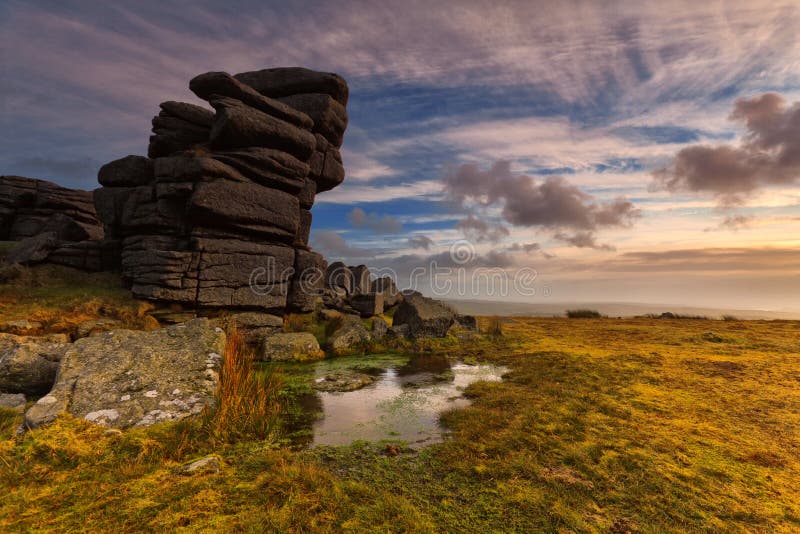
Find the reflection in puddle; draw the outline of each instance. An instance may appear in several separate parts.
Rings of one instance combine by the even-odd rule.
[[[446,358],[422,356],[405,361],[386,362],[384,368],[372,369],[377,378],[372,383],[354,391],[340,392],[319,391],[305,400],[306,408],[322,413],[320,418],[310,421],[311,427],[309,446],[326,445],[345,445],[357,440],[376,441],[385,440],[404,441],[417,448],[442,440],[446,432],[439,424],[439,416],[443,411],[469,405],[469,400],[462,397],[463,388],[479,380],[499,381],[506,368],[488,365],[449,364]],[[314,364],[313,380],[318,381],[331,374],[330,363],[324,361]],[[363,373],[365,364],[376,363],[360,358],[354,360],[350,372]],[[340,359],[336,363],[338,373],[348,372],[341,369],[348,364]]]

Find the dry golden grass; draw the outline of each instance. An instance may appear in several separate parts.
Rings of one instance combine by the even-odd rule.
[[[98,531],[465,532],[799,532],[800,520],[800,322],[670,319],[512,319],[503,320],[503,335],[459,343],[452,339],[428,340],[418,350],[473,362],[486,360],[511,368],[504,382],[477,382],[466,389],[472,405],[443,414],[452,438],[417,454],[384,455],[385,448],[360,444],[298,452],[261,440],[243,438],[235,443],[209,438],[189,423],[128,431],[122,436],[104,436],[103,429],[68,417],[18,439],[10,437],[17,417],[0,410],[0,531]],[[221,473],[184,477],[175,472],[183,462],[214,453],[224,460]]]
[[[254,366],[255,356],[253,350],[245,343],[242,335],[233,327],[229,327],[227,335],[226,347],[214,406],[205,411],[203,418],[201,429],[214,444],[230,443],[242,440],[268,440],[273,439],[278,428],[281,408],[279,400],[282,383],[277,370],[271,369],[266,372],[256,372]]]
[[[138,329],[150,329],[159,327],[158,322],[148,313],[154,309],[153,304],[132,298],[130,291],[124,287],[118,273],[84,273],[73,269],[51,265],[43,265],[31,268],[23,268],[23,274],[7,283],[0,283],[0,321],[26,319],[43,324],[42,332],[74,334],[81,322],[101,318],[111,318],[120,321],[122,327]]]

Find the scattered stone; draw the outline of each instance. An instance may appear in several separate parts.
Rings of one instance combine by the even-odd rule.
[[[0,408],[10,409],[20,413],[24,412],[27,401],[26,396],[20,393],[15,394],[11,393],[0,393]]]
[[[370,292],[383,294],[384,307],[388,308],[392,307],[402,299],[402,296],[393,279],[389,276],[385,277],[379,278],[371,282]]]
[[[400,325],[394,325],[388,329],[387,333],[387,337],[391,339],[407,339],[411,337],[410,328],[408,324],[404,324]]]
[[[452,310],[438,301],[418,294],[411,294],[404,297],[393,317],[393,324],[395,329],[402,325],[408,325],[408,332],[410,336],[415,338],[428,337],[445,337],[449,329],[455,322],[456,316]]]
[[[213,401],[218,381],[218,374],[225,346],[225,335],[222,329],[213,327],[207,319],[197,319],[186,323],[148,332],[124,330],[115,330],[92,337],[80,339],[68,347],[62,359],[55,386],[26,413],[26,426],[34,428],[50,422],[66,411],[77,417],[102,425],[122,429],[137,426],[146,426],[165,421],[176,421],[198,414]]]
[[[371,285],[370,276],[370,272],[367,266],[362,264],[357,266],[350,266],[349,269],[352,276],[352,293],[355,295],[369,294]]]
[[[264,361],[301,361],[319,359],[324,357],[324,352],[320,350],[319,344],[317,340],[312,334],[305,332],[298,332],[294,333],[280,333],[272,335],[264,339],[261,352],[261,359]]]
[[[119,327],[120,321],[108,318],[85,321],[78,326],[76,333],[76,339],[93,336],[105,331]]]
[[[343,313],[337,310],[333,309],[320,309],[319,314],[320,320],[327,321],[338,319],[343,317],[344,315]]]
[[[372,293],[370,294],[356,294],[351,296],[349,300],[350,306],[360,314],[364,318],[382,314],[384,310],[383,294],[379,293]]]
[[[41,330],[42,326],[41,322],[31,321],[24,319],[19,320],[14,320],[6,321],[0,324],[0,332],[16,335],[31,335],[36,333]]]
[[[216,456],[210,456],[187,463],[180,467],[178,471],[180,474],[187,475],[210,474],[216,474],[220,472],[221,468],[221,460]]]
[[[23,393],[27,395],[40,395],[49,391],[55,380],[60,362],[69,345],[65,343],[54,343],[29,337],[23,337],[6,334],[0,334],[0,390],[12,393]]]
[[[351,315],[344,315],[341,326],[329,337],[328,342],[329,346],[334,352],[339,353],[347,350],[360,343],[368,341],[372,338],[359,318]]]
[[[328,392],[347,392],[359,389],[371,384],[375,381],[375,377],[362,373],[348,372],[342,371],[328,374],[323,377],[316,379],[312,387],[316,390]]]

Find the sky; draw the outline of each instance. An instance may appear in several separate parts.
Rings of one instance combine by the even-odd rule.
[[[414,2],[176,2],[5,1],[0,6],[0,172],[47,179],[66,186],[93,189],[100,164],[129,154],[145,154],[151,119],[164,99],[201,103],[188,89],[188,80],[205,71],[237,72],[277,66],[300,66],[339,73],[350,83],[349,124],[342,152],[348,177],[340,188],[319,195],[313,210],[312,245],[329,259],[390,269],[412,286],[420,266],[427,270],[420,290],[460,298],[486,298],[536,302],[644,302],[706,307],[800,310],[800,38],[800,6],[795,2],[601,2]],[[512,288],[508,292],[491,277],[503,274]],[[456,283],[463,269],[469,283]]]

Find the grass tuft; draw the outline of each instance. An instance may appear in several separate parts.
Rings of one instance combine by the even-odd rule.
[[[498,317],[489,317],[484,320],[481,325],[481,332],[486,335],[493,337],[499,337],[503,335],[503,329],[502,320]]]
[[[276,438],[281,408],[279,398],[282,382],[279,372],[273,368],[266,372],[257,372],[254,366],[255,354],[245,343],[242,334],[232,327],[229,332],[214,406],[205,411],[201,428],[213,444],[230,443],[241,440],[271,440]]]

